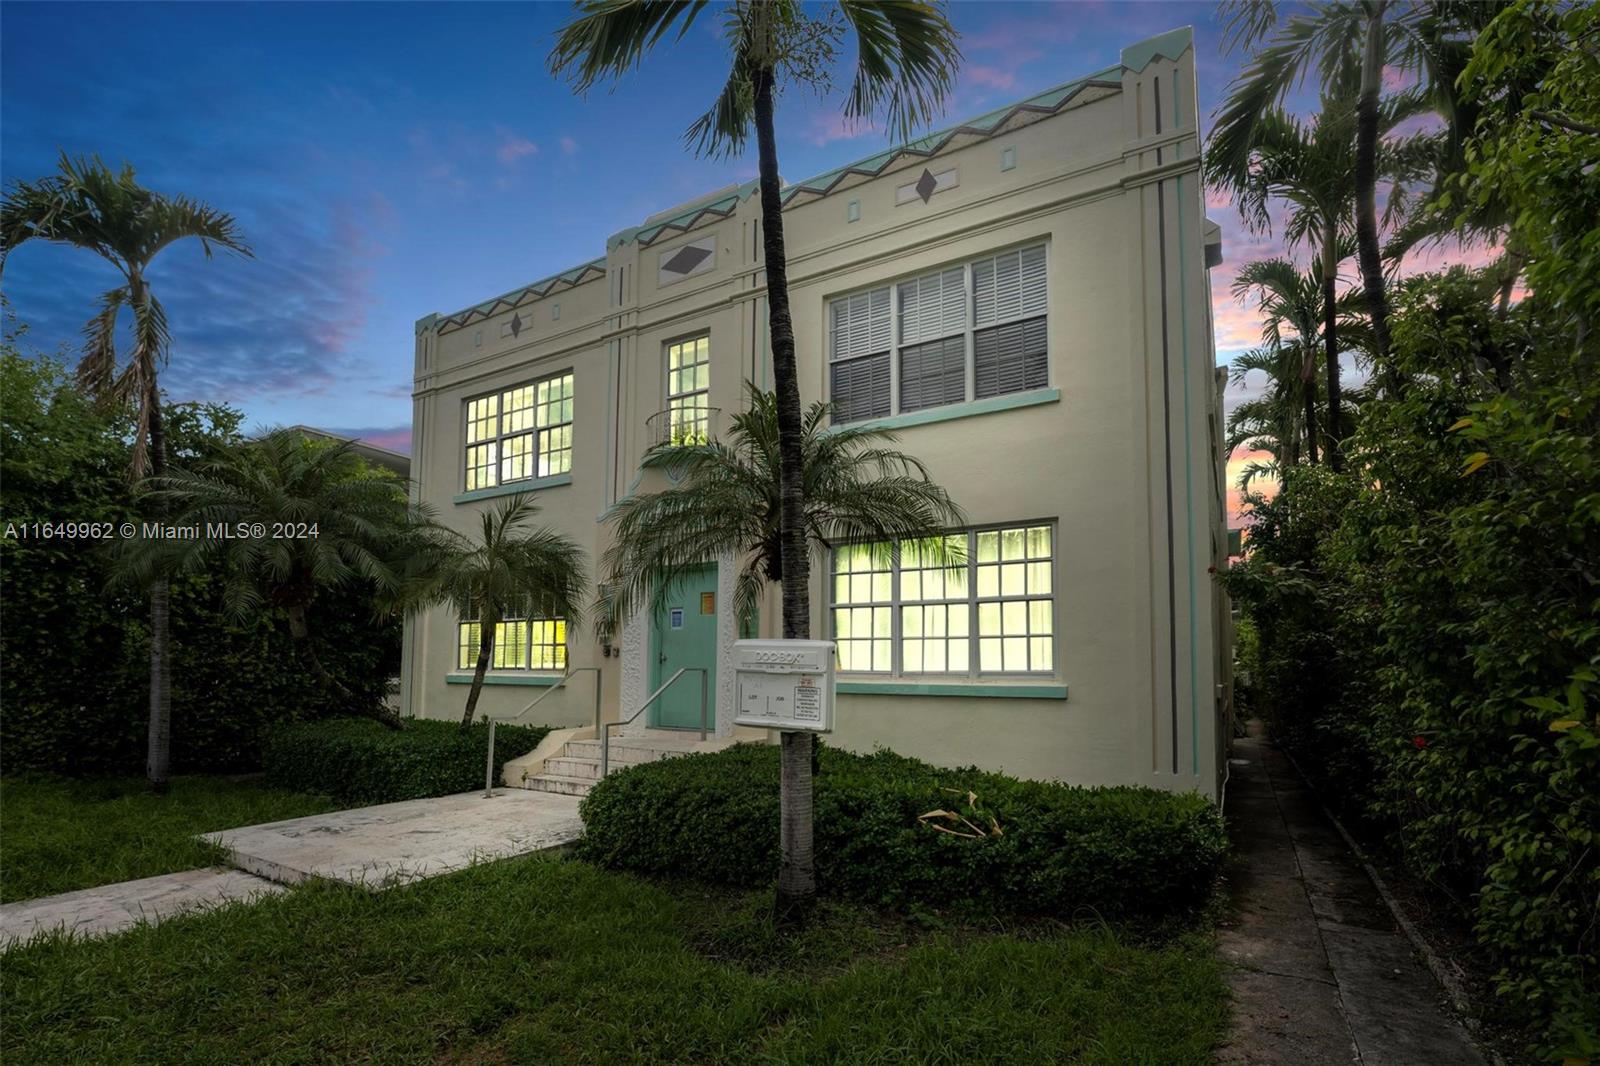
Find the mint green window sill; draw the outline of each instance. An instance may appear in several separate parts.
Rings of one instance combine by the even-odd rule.
[[[570,484],[573,477],[568,473],[482,489],[456,494],[453,498],[454,504],[462,504],[479,500],[533,491]]]
[[[1014,409],[1059,402],[1061,394],[1057,387],[1009,394],[970,402],[927,409],[899,415],[842,424],[838,429],[845,426],[878,429],[896,429],[960,419]]]
[[[1068,689],[1066,685],[1046,684],[958,683],[928,684],[881,681],[850,681],[840,680],[835,683],[837,694],[983,698],[1005,698],[1063,700],[1067,699]]]
[[[553,686],[564,676],[560,674],[505,674],[487,673],[484,678],[484,685],[501,685],[543,687]],[[473,677],[472,673],[448,673],[445,680],[447,684],[468,685],[472,683]]]

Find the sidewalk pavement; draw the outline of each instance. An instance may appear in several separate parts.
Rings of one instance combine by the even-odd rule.
[[[1232,913],[1219,937],[1219,952],[1229,965],[1234,1014],[1228,1039],[1217,1060],[1230,1066],[1276,1064],[1300,1066],[1484,1066],[1485,1061],[1445,1004],[1443,992],[1395,921],[1375,887],[1286,758],[1261,737],[1236,741],[1225,805],[1234,852],[1230,873]]]

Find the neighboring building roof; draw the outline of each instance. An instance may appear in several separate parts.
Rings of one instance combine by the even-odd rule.
[[[405,454],[357,439],[344,436],[314,427],[303,425],[295,425],[287,428],[307,436],[352,445],[353,452],[372,464],[389,470],[404,478],[409,478],[410,458]]]
[[[1057,113],[1090,88],[1120,89],[1122,70],[1141,71],[1157,56],[1176,60],[1192,45],[1193,28],[1181,27],[1122,49],[1119,63],[1065,83],[983,115],[783,188],[781,196],[786,207],[801,195],[825,196],[851,176],[876,177],[905,157],[927,158],[937,155],[959,140],[957,148]],[[728,186],[647,218],[643,224],[622,230],[607,241],[607,250],[635,241],[646,247],[664,236],[690,231],[708,218],[731,217],[741,202],[756,192],[758,181],[752,180],[736,186]],[[590,271],[604,276],[605,256],[582,265],[454,313],[421,320],[442,328],[457,327],[520,305],[531,296],[545,296],[558,284],[575,285],[589,279]]]

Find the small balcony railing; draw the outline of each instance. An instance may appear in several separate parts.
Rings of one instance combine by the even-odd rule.
[[[648,447],[695,445],[707,443],[716,436],[721,424],[721,409],[709,406],[680,406],[658,412],[646,419],[646,442]]]

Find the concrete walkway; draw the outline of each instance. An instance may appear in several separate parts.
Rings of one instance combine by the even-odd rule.
[[[179,914],[286,891],[285,887],[314,877],[340,881],[370,889],[381,889],[454,871],[472,864],[559,847],[575,841],[582,834],[578,797],[515,789],[497,789],[489,800],[480,792],[366,807],[205,834],[203,838],[223,848],[235,870],[201,869],[120,883],[0,906],[0,948],[56,928],[81,936],[108,936],[144,921],[156,922]]]
[[[152,923],[181,914],[286,891],[282,886],[241,871],[210,868],[163,875],[13,903],[0,905],[0,949],[43,932],[61,930],[76,936],[95,937],[120,932],[145,920]]]
[[[481,791],[346,810],[208,834],[203,838],[223,848],[233,866],[286,885],[317,877],[377,889],[444,874],[480,862],[555,848],[574,842],[582,834],[578,797],[503,787],[487,800]]]
[[[1219,1063],[1309,1066],[1483,1066],[1485,1061],[1444,1005],[1444,994],[1401,931],[1369,878],[1286,759],[1262,738],[1236,741],[1225,805],[1233,844],[1232,915],[1219,936],[1219,951],[1232,968],[1228,979],[1234,998],[1229,1040],[1217,1055]]]

